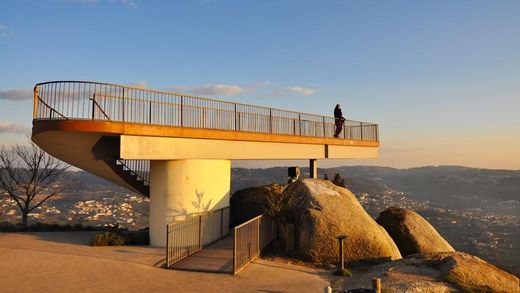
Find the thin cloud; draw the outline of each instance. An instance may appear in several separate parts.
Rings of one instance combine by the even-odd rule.
[[[228,96],[244,94],[254,92],[256,89],[253,87],[245,87],[237,85],[218,84],[214,85],[189,86],[171,87],[170,86],[169,90],[183,92],[185,92],[196,95],[207,95],[211,96],[222,95],[228,95]]]
[[[0,122],[0,133],[5,133],[22,134],[26,134],[29,132],[29,128],[26,127],[26,126],[9,122]]]
[[[100,1],[98,0],[56,0],[59,2],[71,3],[78,4],[84,4],[93,5],[98,3]]]
[[[55,1],[62,2],[76,4],[95,5],[96,5],[101,1],[99,0],[57,0]],[[115,3],[113,2],[119,3],[129,8],[135,9],[139,8],[134,0],[108,0],[108,2]]]
[[[381,147],[381,152],[390,153],[404,153],[417,152],[421,152],[426,150],[425,148],[415,147],[383,147],[382,149]]]
[[[291,95],[298,95],[309,96],[313,95],[318,91],[314,88],[304,87],[298,86],[294,86],[292,87],[281,87],[275,88],[272,90],[258,97],[257,100],[269,100]]]
[[[259,97],[257,99],[261,100],[272,99],[292,95],[298,95],[309,96],[314,95],[317,91],[315,88],[298,86],[286,87],[267,81],[266,81],[243,85],[235,84],[211,84],[192,86],[173,86],[168,88],[168,90],[196,95],[207,96],[233,96],[253,93],[257,93]]]
[[[0,36],[7,36],[8,31],[8,27],[4,25],[0,24]]]
[[[294,86],[295,87],[290,87],[286,88],[287,92],[301,95],[308,96],[312,95],[316,93],[316,89],[312,88],[308,88],[304,87]]]
[[[133,9],[137,9],[138,7],[136,3],[134,2],[136,1],[130,0],[120,0],[119,2],[124,5],[128,7]]]
[[[144,89],[148,88],[149,85],[148,82],[142,81],[138,81],[128,84],[127,85],[127,86],[136,88],[140,88]]]
[[[15,101],[28,100],[33,99],[33,94],[32,90],[28,89],[9,89],[7,90],[0,90],[0,99]]]

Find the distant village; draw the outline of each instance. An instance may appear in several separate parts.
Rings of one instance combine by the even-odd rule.
[[[375,219],[381,211],[391,206],[407,208],[417,211],[429,221],[456,249],[477,255],[518,273],[518,265],[520,257],[513,253],[517,248],[520,226],[520,219],[512,214],[504,214],[492,213],[479,208],[466,208],[462,209],[441,207],[427,200],[418,200],[402,191],[387,188],[383,191],[371,193],[365,192],[357,192],[356,196],[365,209]],[[79,189],[52,199],[39,207],[29,215],[30,222],[39,222],[102,227],[116,227],[132,230],[138,230],[148,227],[148,212],[149,199],[137,194],[129,193],[124,189],[114,186],[110,188],[103,184],[100,190],[91,185],[92,189],[86,190]],[[18,222],[18,209],[15,202],[7,196],[1,196],[0,201],[0,222]]]

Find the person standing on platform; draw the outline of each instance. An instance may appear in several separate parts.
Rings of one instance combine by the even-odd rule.
[[[345,119],[342,114],[341,107],[340,103],[335,106],[334,112],[335,124],[335,132],[334,137],[337,138],[338,138],[340,133],[341,133]]]

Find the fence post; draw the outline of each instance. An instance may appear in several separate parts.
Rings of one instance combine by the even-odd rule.
[[[169,226],[167,223],[166,228],[166,259],[166,268],[169,268],[169,237]]]
[[[261,248],[259,247],[261,246],[260,243],[260,222],[262,218],[261,216],[257,221],[257,239],[256,241],[257,245],[256,250],[259,251],[260,251]],[[256,254],[256,251],[255,252]]]
[[[199,216],[199,248],[202,248],[202,216]]]
[[[233,274],[237,273],[236,272],[236,247],[237,235],[237,231],[235,227],[233,230]]]
[[[223,219],[224,217],[223,212],[224,214],[224,209],[221,209],[221,220],[220,231],[221,229],[220,237],[223,237],[224,228],[223,225],[224,220]]]

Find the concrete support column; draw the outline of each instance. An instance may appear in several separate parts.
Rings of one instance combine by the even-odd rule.
[[[310,159],[309,162],[309,172],[310,178],[317,179],[318,175],[317,166],[317,159]]]
[[[177,216],[217,209],[229,206],[230,196],[231,160],[214,160],[188,159],[184,160],[151,161],[150,172],[150,213],[149,217],[150,241],[151,246],[166,247],[166,224],[174,221]]]

